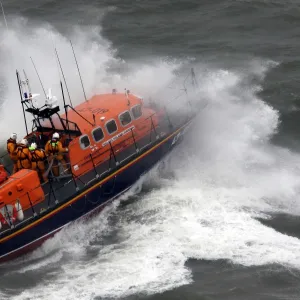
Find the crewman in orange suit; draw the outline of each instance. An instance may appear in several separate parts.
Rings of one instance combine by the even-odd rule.
[[[56,162],[60,162],[62,164],[65,171],[67,170],[66,163],[65,159],[64,161],[63,153],[68,152],[68,148],[63,147],[61,142],[59,141],[60,137],[58,133],[54,133],[51,140],[48,141],[45,147],[45,151],[47,156],[54,156],[53,159],[55,159],[52,169],[54,175],[57,176],[59,175],[58,167],[58,163]]]
[[[40,178],[40,180],[42,180],[45,182],[49,181],[48,180],[48,179],[45,175],[44,177],[45,169],[45,165],[44,160],[45,162],[46,156],[45,151],[42,149],[37,149],[37,145],[36,143],[32,143],[29,148],[32,158],[31,160],[32,164],[32,170],[33,170],[37,171]]]
[[[26,139],[22,139],[20,143],[18,143],[16,151],[18,159],[18,169],[31,169],[32,167],[32,162],[31,164],[32,156],[28,147],[28,142]]]
[[[17,172],[18,170],[18,158],[16,153],[17,143],[16,144],[17,135],[16,133],[12,133],[10,137],[11,138],[7,140],[7,151],[10,157],[13,162],[13,170],[12,172],[13,174]]]

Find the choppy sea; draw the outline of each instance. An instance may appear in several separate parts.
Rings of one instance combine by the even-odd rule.
[[[90,299],[148,299],[235,300],[300,299],[300,13],[300,2],[293,0],[201,0],[139,0],[66,1],[50,0],[3,0],[7,24],[0,16],[0,143],[4,151],[6,139],[12,131],[22,135],[25,131],[15,72],[26,70],[33,90],[42,93],[31,58],[34,62],[44,86],[59,94],[59,73],[54,50],[58,51],[73,103],[82,102],[83,95],[69,40],[73,43],[87,94],[127,88],[133,92],[156,101],[168,98],[170,107],[176,94],[169,85],[179,73],[193,66],[199,83],[199,100],[207,103],[187,139],[169,157],[163,170],[154,170],[136,184],[135,189],[109,206],[99,215],[85,224],[79,223],[63,230],[34,252],[22,258],[0,266],[0,299],[30,300],[35,299]]]

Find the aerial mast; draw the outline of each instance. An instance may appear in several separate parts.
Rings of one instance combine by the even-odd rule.
[[[192,83],[192,84],[194,88],[194,89],[198,88],[198,84],[194,70],[194,68],[191,68]]]
[[[56,48],[55,47],[55,51],[59,65],[62,73],[63,77],[66,87],[67,91],[71,106],[73,107],[73,106],[69,92],[66,82],[66,81],[62,68],[59,58],[58,53]]]
[[[45,96],[46,99],[47,97],[47,96],[43,85],[41,79],[34,63],[32,57],[30,57],[31,60],[37,75],[39,80]]]
[[[82,87],[85,99],[86,102],[87,100],[87,99],[84,88],[82,79],[79,68],[76,57],[75,53],[71,40],[70,41],[70,42],[73,52],[75,60],[79,75],[81,82]]]
[[[4,20],[6,27],[7,31],[8,29],[8,27],[5,14],[4,9],[2,3],[2,1],[0,1],[1,8]]]
[[[23,112],[23,116],[25,124],[26,132],[28,136],[28,130],[26,117],[25,113],[24,102],[22,93],[21,82],[18,71],[16,69],[16,73],[18,84],[20,95],[21,101]]]
[[[66,123],[69,134],[69,138],[71,139],[69,128],[68,115],[67,110],[67,106],[65,102],[64,92],[63,90],[63,86],[61,81],[60,79],[60,84],[62,95],[64,106],[66,118]]]

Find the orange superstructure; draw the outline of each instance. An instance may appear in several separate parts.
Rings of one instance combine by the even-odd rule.
[[[26,253],[36,248],[59,231],[82,218],[83,221],[101,211],[107,205],[128,191],[148,172],[155,166],[160,166],[166,156],[183,140],[184,135],[191,126],[198,111],[187,111],[186,106],[175,111],[170,119],[163,100],[159,102],[148,101],[144,103],[143,99],[125,89],[125,93],[118,93],[113,88],[112,93],[96,95],[74,107],[66,103],[63,83],[60,81],[62,106],[59,106],[58,100],[49,87],[44,104],[35,101],[39,94],[32,94],[26,72],[23,77],[16,71],[17,79],[23,113],[26,136],[19,140],[16,133],[10,134],[16,143],[16,149],[8,147],[7,158],[2,156],[0,168],[0,263]],[[17,172],[13,173],[13,156],[15,152],[19,164]],[[30,114],[32,123],[28,123],[27,114]],[[195,80],[192,69],[193,84],[195,88]],[[11,165],[5,165],[6,160]]]
[[[66,114],[59,115],[55,113],[48,118],[41,118],[40,123],[40,128],[48,129],[44,131],[35,130],[25,138],[33,138],[38,141],[44,140],[45,154],[49,148],[49,138],[51,138],[53,131],[60,131],[62,145],[58,150],[57,157],[65,157],[70,164],[71,173],[76,177],[92,170],[95,166],[110,159],[114,156],[118,154],[127,147],[134,144],[137,147],[139,141],[149,135],[153,128],[157,128],[159,122],[158,118],[159,114],[149,107],[144,107],[142,98],[134,95],[127,92],[123,94],[113,92],[110,94],[95,95],[90,99],[73,108],[69,107]],[[12,175],[4,182],[0,186],[0,201],[2,205],[11,203],[15,199],[19,199],[21,205],[24,210],[30,208],[30,200],[33,205],[44,200],[44,193],[39,180],[37,172],[29,167]],[[19,161],[24,162],[26,158],[31,164],[31,156],[21,157]]]
[[[89,130],[93,127],[94,123],[93,114],[95,118],[96,125],[102,125],[100,118],[104,116],[106,120],[117,117],[119,113],[128,109],[138,104],[142,104],[142,99],[138,97],[131,94],[128,95],[128,100],[126,94],[102,94],[100,95],[96,95],[84,102],[74,107],[74,110],[68,110],[68,120],[76,123],[82,132]],[[63,129],[62,125],[58,117],[54,115],[52,118],[53,123],[56,129]],[[50,123],[47,119],[42,123],[46,127],[50,127]],[[67,115],[63,114],[60,116],[65,119]],[[82,118],[83,116],[87,121]]]
[[[107,94],[97,95],[75,107],[74,110],[68,109],[67,116],[63,113],[62,118],[77,124],[80,131],[81,135],[77,137],[73,136],[69,145],[69,157],[73,174],[77,176],[92,169],[94,164],[98,164],[108,159],[111,155],[110,150],[113,146],[113,151],[116,153],[134,142],[132,135],[136,141],[142,138],[150,132],[152,127],[158,125],[158,120],[154,110],[144,107],[142,99],[132,94],[111,93],[113,94]],[[58,116],[53,116],[52,121],[56,129],[62,129],[64,124],[68,129],[68,121],[62,124]],[[45,121],[42,126],[49,127],[51,125],[49,121]],[[92,155],[94,162],[90,161]]]

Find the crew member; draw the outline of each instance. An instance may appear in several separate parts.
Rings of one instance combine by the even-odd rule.
[[[54,156],[53,158],[54,160],[52,170],[54,175],[57,176],[59,175],[58,167],[58,163],[59,161],[62,165],[65,171],[67,170],[66,163],[65,159],[64,158],[63,153],[68,152],[68,148],[63,147],[61,142],[59,141],[60,137],[58,133],[54,133],[51,140],[48,141],[45,147],[45,151],[47,156]]]
[[[18,169],[31,169],[32,165],[31,162],[32,156],[28,148],[28,142],[26,139],[22,139],[20,143],[17,145],[16,154],[17,152],[18,162]]]
[[[12,133],[10,137],[11,138],[7,140],[7,151],[10,157],[13,162],[13,170],[12,172],[13,174],[17,172],[18,170],[18,158],[16,153],[17,145],[16,141],[17,137],[17,135],[16,133]]]
[[[37,149],[37,145],[36,143],[32,143],[29,148],[32,158],[31,157],[32,169],[33,170],[37,171],[40,178],[40,180],[42,180],[45,182],[49,181],[48,180],[47,176],[44,175],[45,171],[45,165],[44,160],[46,159],[46,155],[44,150],[42,149]]]

